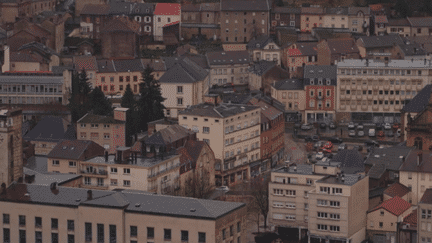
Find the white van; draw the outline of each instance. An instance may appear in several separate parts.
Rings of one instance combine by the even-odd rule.
[[[370,136],[368,137],[375,137],[376,136],[375,131],[375,129],[371,128],[373,129],[369,129],[368,135]]]

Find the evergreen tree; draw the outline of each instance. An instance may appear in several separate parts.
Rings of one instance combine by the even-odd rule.
[[[73,73],[72,78],[72,84],[71,97],[69,100],[69,104],[68,106],[71,112],[73,122],[75,122],[83,116],[91,109],[90,104],[88,101],[89,96],[88,96],[91,91],[90,82],[89,84],[85,69],[80,73]]]
[[[410,10],[409,6],[405,0],[397,0],[397,1],[394,7],[395,9],[398,13],[400,17],[405,18],[409,16],[410,16]]]
[[[432,14],[432,1],[430,0],[424,0],[423,3],[423,12],[427,13],[426,14],[426,15],[431,16]]]
[[[164,112],[165,106],[161,103],[166,99],[161,96],[161,90],[159,82],[155,80],[152,74],[153,70],[148,64],[142,75],[142,81],[140,84],[140,98],[137,103],[137,112],[138,126],[136,129],[136,133],[142,130],[145,131],[147,130],[147,123],[153,121],[164,118]]]
[[[136,120],[137,122],[136,115],[136,102],[134,98],[134,95],[130,86],[130,84],[128,84],[122,98],[121,103],[121,107],[125,108],[129,108],[129,109],[126,114],[126,146],[131,146],[132,144],[132,135],[136,133],[136,129],[135,128],[137,127]]]
[[[96,87],[90,94],[90,100],[91,108],[93,112],[93,114],[98,115],[111,116],[113,112],[113,110],[111,102],[105,96],[100,87]]]
[[[275,0],[275,5],[279,7],[283,7],[284,5],[283,0]]]

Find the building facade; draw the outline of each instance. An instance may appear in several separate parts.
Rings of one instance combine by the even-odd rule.
[[[304,119],[305,115],[306,101],[306,95],[304,89],[304,85],[303,80],[295,79],[288,79],[273,83],[271,90],[271,97],[277,100],[285,105],[285,111],[299,112]]]
[[[181,19],[181,5],[179,4],[163,3],[157,3],[153,14],[153,24],[154,24],[153,28],[153,32],[154,40],[157,41],[163,41],[163,27],[174,24],[179,23],[180,23]]]
[[[250,56],[248,51],[221,51],[217,52],[210,52],[206,53],[207,62],[209,66],[210,70],[209,78],[210,80],[210,85],[218,85],[231,84],[235,85],[248,83],[249,77],[247,70],[251,63]]]
[[[432,239],[431,226],[432,222],[432,203],[431,199],[432,193],[432,189],[427,189],[418,204],[417,217],[417,224],[418,242],[420,243],[427,242],[427,240]]]

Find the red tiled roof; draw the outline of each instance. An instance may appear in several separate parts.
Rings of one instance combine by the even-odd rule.
[[[386,16],[385,15],[381,15],[379,16],[375,16],[375,23],[388,23],[388,20]]]
[[[388,195],[391,197],[396,197],[394,196],[402,197],[406,195],[406,194],[410,192],[409,188],[397,182],[387,188],[384,192],[384,194]]]
[[[411,204],[401,198],[397,196],[395,197],[394,197],[385,201],[372,210],[371,211],[371,212],[379,209],[384,209],[389,212],[397,216],[401,215],[404,212],[410,208],[411,208]]]
[[[379,4],[371,4],[373,5],[369,5],[371,11],[381,11],[383,9],[383,5]]]
[[[413,225],[411,226],[416,226],[417,224],[417,209],[414,210],[414,211],[409,214],[403,219],[403,223]]]
[[[98,70],[96,59],[94,56],[74,56],[73,58],[73,62],[75,66],[75,69],[80,71],[83,70]]]
[[[132,152],[136,152],[141,153],[141,149],[142,145],[141,141],[137,141],[132,147],[130,151]]]
[[[298,49],[288,49],[288,56],[301,56],[302,54],[300,50]]]
[[[163,26],[164,27],[166,27],[174,25],[179,23],[181,21],[174,21],[176,22],[169,23]]]
[[[154,13],[154,15],[180,15],[181,10],[181,6],[180,4],[166,3],[157,3],[156,6]]]

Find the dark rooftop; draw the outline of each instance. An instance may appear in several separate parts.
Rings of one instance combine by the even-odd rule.
[[[24,140],[31,141],[37,141],[58,142],[63,139],[76,140],[76,132],[74,126],[61,117],[47,116],[37,123],[37,125],[23,137]]]
[[[427,188],[419,202],[420,203],[428,204],[432,204],[432,188]]]
[[[407,104],[402,108],[403,111],[408,112],[419,113],[425,109],[429,102],[431,96],[432,88],[432,84],[427,84],[422,90],[418,92],[414,98]]]
[[[221,11],[269,11],[271,7],[271,3],[268,2],[268,0],[254,0],[250,1],[242,0],[221,0]]]
[[[362,179],[366,178],[365,177],[364,175],[358,175],[346,174],[342,174],[339,176],[327,176],[315,182],[319,183],[336,184],[340,184],[352,186],[353,185]]]
[[[79,123],[96,123],[101,124],[99,123],[110,124],[124,124],[125,122],[120,120],[116,120],[111,116],[104,116],[88,113],[85,115],[76,122]]]
[[[233,116],[241,113],[246,112],[257,109],[260,107],[240,104],[229,104],[223,103],[217,106],[213,104],[202,103],[197,105],[191,106],[182,111],[179,112],[180,115],[192,115],[205,116],[219,118],[223,118]]]
[[[250,62],[250,56],[248,52],[249,51],[219,51],[215,52],[208,52],[206,55],[207,59],[207,63],[211,66],[212,65],[220,65],[241,64],[249,64]]]
[[[271,85],[277,90],[303,90],[304,84],[303,85],[303,80],[297,79],[286,79],[288,80],[283,80],[279,81]]]
[[[343,171],[343,173],[352,174],[360,173],[364,172],[364,167],[363,158],[361,154],[356,150],[350,150],[346,149],[344,150],[338,151],[338,153],[330,160],[333,162],[341,162],[341,171]]]

